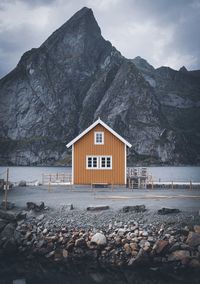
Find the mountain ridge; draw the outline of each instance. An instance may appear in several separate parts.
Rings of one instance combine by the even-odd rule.
[[[55,165],[70,164],[70,151],[67,152],[65,145],[100,116],[109,125],[133,145],[128,158],[129,164],[200,164],[200,146],[199,142],[200,130],[198,123],[200,116],[200,87],[198,71],[188,71],[183,68],[177,71],[167,67],[155,68],[142,58],[127,59],[108,41],[101,36],[101,31],[91,9],[84,7],[73,16],[58,29],[38,48],[32,49],[23,54],[16,68],[0,80],[0,97],[1,101],[0,120],[0,164],[27,165]]]

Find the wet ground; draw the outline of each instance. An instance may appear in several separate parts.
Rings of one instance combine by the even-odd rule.
[[[91,188],[86,186],[78,187],[78,186],[71,188],[68,186],[51,186],[50,188],[47,186],[32,186],[27,187],[16,187],[8,191],[8,201],[14,202],[17,206],[22,207],[26,206],[26,202],[30,201],[35,202],[44,201],[45,205],[56,209],[63,205],[72,203],[75,208],[79,209],[83,209],[91,205],[109,205],[111,209],[119,209],[126,205],[133,205],[144,204],[149,209],[158,209],[162,207],[166,207],[177,208],[184,211],[199,211],[200,207],[200,189],[191,190],[187,189],[153,189],[148,190],[136,189],[132,190],[122,187],[115,187],[112,191],[112,188],[98,188],[91,190]],[[4,193],[0,192],[0,198],[4,200]]]

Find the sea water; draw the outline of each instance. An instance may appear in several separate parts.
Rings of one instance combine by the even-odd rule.
[[[152,176],[154,181],[163,181],[185,182],[189,181],[196,182],[200,182],[200,167],[191,166],[169,167],[147,167],[147,173]],[[9,167],[9,180],[12,182],[18,182],[22,180],[29,182],[38,181],[42,182],[42,174],[46,174],[67,173],[71,173],[72,170],[71,167],[31,167],[20,166],[16,167]],[[0,167],[0,179],[6,178],[6,167]]]

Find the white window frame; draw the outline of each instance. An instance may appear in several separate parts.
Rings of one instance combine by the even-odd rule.
[[[101,155],[103,156],[99,156],[99,168],[102,169],[112,169],[112,156],[105,156]],[[105,158],[105,167],[102,167],[102,158]],[[107,166],[107,159],[110,158],[110,167]]]
[[[112,170],[112,156],[100,155],[102,156],[96,155],[87,155],[86,158],[86,169],[91,170],[89,169],[96,170]],[[97,158],[97,167],[93,167],[93,158]],[[92,166],[90,167],[88,167],[88,159],[91,158],[92,160]],[[105,158],[105,167],[102,167],[102,158]],[[110,158],[110,167],[107,167],[107,159]]]
[[[104,132],[102,131],[95,131],[94,134],[94,144],[97,145],[104,145]],[[97,142],[97,135],[98,135],[101,134],[102,136],[102,141],[101,142]]]
[[[98,169],[99,161],[98,160],[98,156],[92,156],[88,155],[87,157],[86,155],[86,168],[89,169]],[[97,167],[94,167],[93,164],[93,159],[96,158],[97,158]],[[88,159],[91,158],[92,159],[91,163],[91,167],[88,167]]]

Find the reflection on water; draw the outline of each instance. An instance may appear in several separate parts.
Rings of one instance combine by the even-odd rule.
[[[200,167],[191,167],[147,167],[148,174],[152,175],[154,181],[187,181],[200,182]],[[42,174],[58,173],[62,173],[71,172],[71,167],[10,167],[10,180],[13,182],[18,182],[21,180],[25,180],[29,182],[39,180],[41,183],[42,179]],[[5,177],[6,167],[0,167],[0,179]]]

